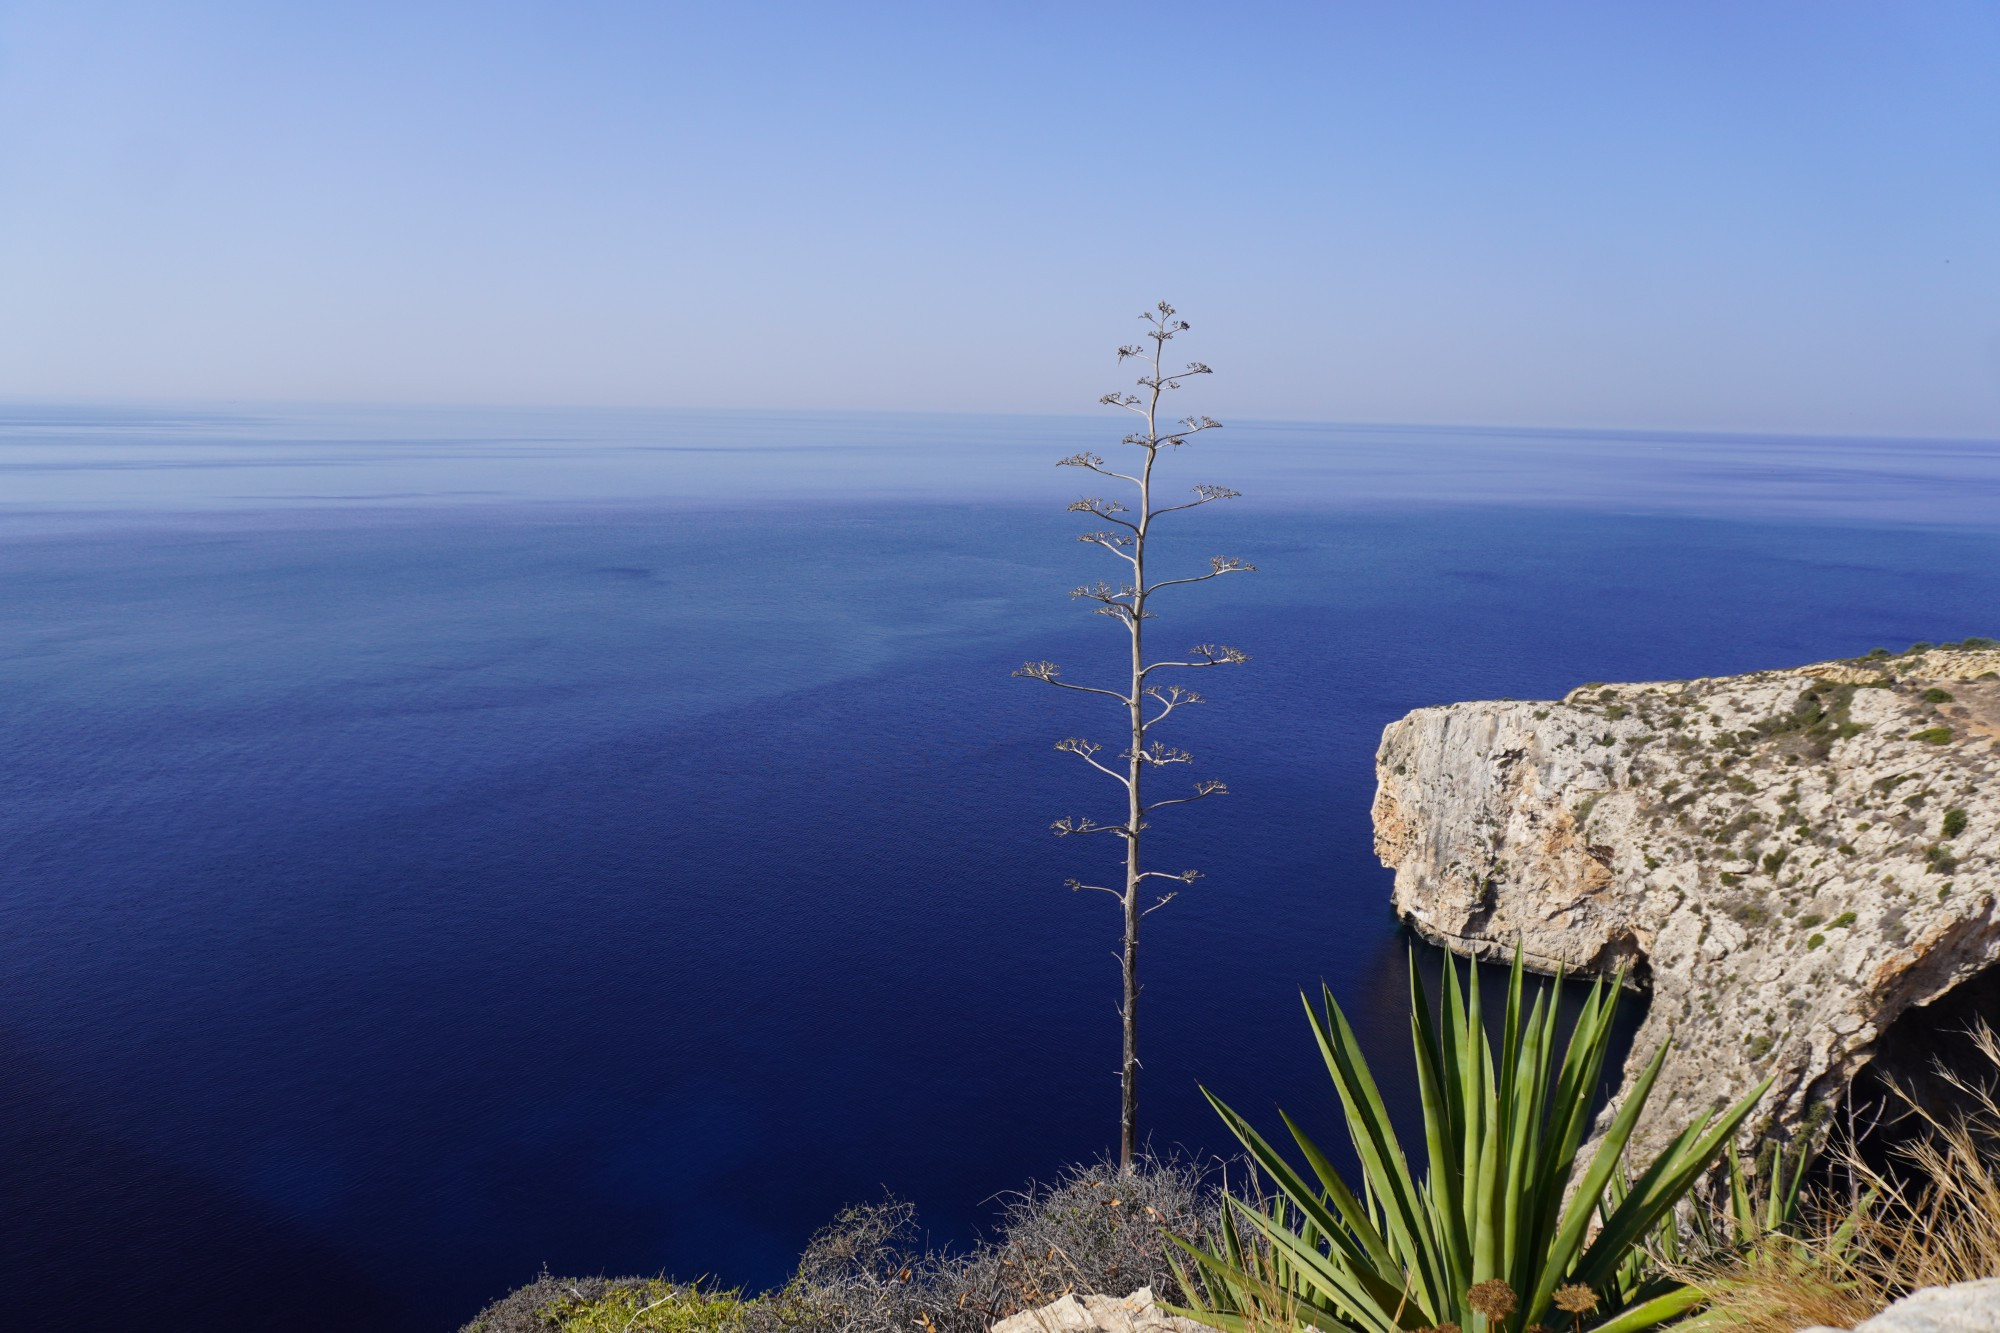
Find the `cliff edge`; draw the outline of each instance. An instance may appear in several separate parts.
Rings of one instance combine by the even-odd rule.
[[[1836,1102],[1893,1021],[1912,1007],[1929,1004],[2000,959],[2000,650],[1976,639],[1965,645],[1703,680],[1582,686],[1558,702],[1473,702],[1418,710],[1386,728],[1377,756],[1376,853],[1395,871],[1394,908],[1419,933],[1461,954],[1508,958],[1518,943],[1532,967],[1599,972],[1625,965],[1652,996],[1631,1057],[1635,1065],[1671,1037],[1673,1048],[1636,1139],[1655,1149],[1695,1115],[1776,1078],[1760,1112],[1781,1133]]]

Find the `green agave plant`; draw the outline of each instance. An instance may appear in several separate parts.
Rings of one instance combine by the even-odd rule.
[[[1421,1181],[1414,1174],[1351,1027],[1328,990],[1323,1015],[1306,1010],[1341,1103],[1363,1174],[1358,1195],[1288,1115],[1284,1121],[1311,1175],[1303,1175],[1243,1118],[1209,1093],[1208,1097],[1276,1190],[1260,1205],[1232,1199],[1215,1249],[1188,1246],[1208,1302],[1185,1312],[1232,1333],[1281,1328],[1380,1333],[1454,1325],[1470,1333],[1521,1333],[1540,1324],[1629,1333],[1671,1320],[1700,1303],[1700,1294],[1633,1262],[1676,1204],[1721,1155],[1767,1086],[1689,1127],[1641,1170],[1631,1170],[1624,1151],[1662,1066],[1664,1048],[1647,1063],[1578,1177],[1576,1173],[1608,1047],[1622,978],[1593,985],[1556,1065],[1557,1022],[1551,989],[1524,1011],[1524,968],[1516,954],[1497,1053],[1486,1030],[1476,967],[1464,988],[1450,965],[1440,1015],[1435,1020],[1412,958],[1412,1027],[1429,1162]]]
[[[1652,1246],[1669,1264],[1682,1265],[1725,1252],[1747,1252],[1763,1244],[1796,1240],[1807,1228],[1805,1184],[1818,1160],[1819,1133],[1808,1133],[1788,1144],[1769,1144],[1755,1172],[1732,1147],[1725,1155],[1726,1174],[1715,1207],[1692,1212],[1686,1233],[1663,1218]],[[1851,1233],[1873,1196],[1857,1201],[1836,1237]]]

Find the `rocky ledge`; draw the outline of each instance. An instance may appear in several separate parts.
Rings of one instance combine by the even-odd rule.
[[[1127,1297],[1067,1294],[1050,1303],[1003,1320],[991,1326],[991,1333],[1216,1333],[1213,1329],[1194,1320],[1165,1313],[1157,1305],[1151,1288],[1142,1288]]]
[[[1504,958],[1518,945],[1538,970],[1603,971],[1623,967],[1652,994],[1631,1058],[1637,1063],[1671,1037],[1673,1047],[1637,1138],[1654,1148],[1695,1115],[1774,1076],[1762,1127],[1782,1133],[1836,1103],[1892,1022],[1912,1007],[1927,1005],[2000,959],[2000,784],[2000,651],[1984,640],[1718,679],[1581,686],[1560,701],[1467,703],[1417,710],[1386,729],[1377,757],[1376,852],[1395,871],[1394,908],[1419,933],[1461,954]]]

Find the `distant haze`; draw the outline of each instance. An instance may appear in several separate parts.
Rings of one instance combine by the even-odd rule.
[[[1075,412],[1130,377],[1109,356],[1150,300],[1170,296],[1196,325],[1185,349],[1219,370],[1189,407],[1253,417],[1996,437],[2000,413],[2000,8],[1980,3],[1369,4],[871,3],[225,3],[14,0],[0,8],[0,398],[100,402],[158,399]]]

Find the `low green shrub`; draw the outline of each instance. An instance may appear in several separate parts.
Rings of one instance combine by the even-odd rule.
[[[1952,740],[1954,734],[1951,728],[1944,726],[1938,726],[1920,730],[1912,734],[1910,739],[1937,745],[1945,744]]]
[[[462,1329],[460,1333],[743,1333],[749,1305],[735,1292],[712,1291],[655,1277],[557,1279],[546,1274],[486,1309]]]
[[[1759,738],[1780,741],[1790,751],[1815,760],[1825,760],[1836,741],[1853,737],[1868,729],[1866,724],[1853,722],[1850,714],[1856,686],[1852,684],[1834,684],[1820,683],[1804,691],[1788,713],[1764,720],[1743,734],[1746,740]]]
[[[1726,906],[1725,911],[1730,918],[1746,926],[1760,926],[1768,924],[1771,918],[1770,911],[1761,904],[1745,901],[1736,901]]]
[[[658,1278],[630,1285],[620,1285],[593,1299],[565,1294],[543,1311],[543,1316],[558,1333],[734,1333],[742,1324],[744,1304],[736,1293],[709,1293]]]
[[[1951,808],[1944,813],[1941,829],[1942,837],[1946,840],[1956,838],[1966,830],[1969,820],[1968,812],[1962,808]]]

